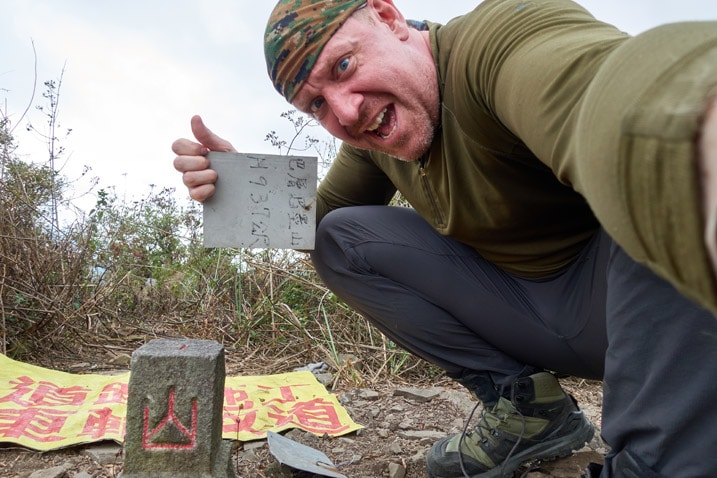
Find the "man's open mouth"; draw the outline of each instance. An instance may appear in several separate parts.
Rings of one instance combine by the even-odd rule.
[[[379,114],[374,121],[366,131],[371,132],[384,139],[388,139],[395,132],[397,125],[395,118],[395,112],[394,107],[390,106],[383,109]]]

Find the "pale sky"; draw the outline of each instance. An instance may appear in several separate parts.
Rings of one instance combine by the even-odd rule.
[[[277,153],[264,138],[269,131],[276,130],[283,139],[291,139],[290,125],[278,115],[291,108],[275,91],[268,80],[263,58],[262,37],[267,17],[275,2],[271,0],[0,0],[0,107],[16,123],[30,100],[34,73],[32,41],[37,52],[37,90],[34,104],[42,102],[43,81],[58,79],[65,64],[59,115],[61,126],[74,130],[63,144],[67,152],[64,173],[72,179],[87,165],[100,181],[100,187],[116,186],[118,193],[137,198],[148,193],[150,184],[176,188],[184,194],[179,174],[173,170],[171,144],[177,137],[190,137],[189,120],[193,114],[201,114],[210,128],[230,141],[242,152]],[[579,2],[596,16],[634,35],[664,22],[717,19],[717,2],[710,0],[584,0]],[[448,0],[394,0],[407,18],[426,19],[443,23],[474,8],[480,1]],[[18,154],[36,160],[47,159],[44,143],[24,132],[28,119],[41,128],[45,123],[40,113],[33,108],[15,131],[20,147]]]

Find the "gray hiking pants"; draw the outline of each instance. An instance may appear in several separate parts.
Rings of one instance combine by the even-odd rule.
[[[717,477],[717,319],[678,293],[672,286],[628,257],[603,230],[597,233],[575,260],[560,273],[539,280],[521,278],[502,271],[483,259],[474,249],[439,234],[411,209],[380,206],[341,207],[327,215],[318,226],[316,249],[311,253],[316,269],[329,288],[396,343],[416,355],[443,368],[454,379],[469,371],[490,372],[497,384],[506,385],[520,375],[543,369],[576,376],[604,380],[603,437],[612,449],[601,478],[630,476],[625,469],[639,469],[638,476],[689,477]]]

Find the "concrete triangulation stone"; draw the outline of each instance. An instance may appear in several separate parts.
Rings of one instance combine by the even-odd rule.
[[[224,348],[216,342],[205,340],[178,340],[156,339],[137,349],[132,356],[128,393],[124,464],[121,478],[235,478],[231,461],[231,442],[222,440],[222,415],[225,375]]]

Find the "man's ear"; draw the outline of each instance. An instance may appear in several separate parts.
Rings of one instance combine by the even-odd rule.
[[[409,37],[409,33],[408,26],[403,15],[394,4],[392,0],[367,0],[367,7],[373,10],[377,16],[380,22],[385,24],[397,35],[399,39],[404,40]]]

